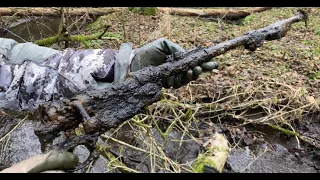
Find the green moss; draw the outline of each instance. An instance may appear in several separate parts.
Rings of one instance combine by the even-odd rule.
[[[87,48],[90,47],[90,42],[87,42],[93,40],[98,40],[100,39],[101,33],[96,33],[92,35],[80,35],[70,36],[68,37],[70,41],[75,42],[80,42],[84,44]],[[65,37],[62,37],[59,33],[58,35],[51,37],[42,39],[34,42],[36,44],[42,46],[49,46],[60,41],[65,40],[67,39],[62,39]],[[115,33],[106,33],[101,37],[103,38],[110,37],[110,39],[113,39],[117,40],[120,36],[119,34]]]
[[[52,37],[42,39],[34,42],[36,44],[42,46],[49,46],[53,44],[58,42],[65,41],[79,42],[83,43],[86,48],[90,48],[90,40],[98,40],[104,37],[104,38],[108,38],[118,40],[119,37],[121,37],[120,35],[116,33],[106,32],[106,26],[102,18],[100,16],[95,22],[90,24],[86,29],[93,30],[91,31],[96,32],[99,30],[104,29],[104,31],[99,33],[97,33],[90,35],[77,35],[71,36],[67,34],[65,29],[64,29],[62,24],[59,24],[59,29],[57,35],[56,35]]]
[[[143,14],[146,15],[151,16],[155,16],[157,13],[157,8],[155,7],[147,7],[145,8],[144,9]]]
[[[82,43],[85,47],[86,48],[90,48],[91,46],[90,42],[88,41],[83,41]]]
[[[40,46],[49,46],[55,43],[64,38],[66,38],[65,35],[66,35],[64,31],[63,33],[63,26],[60,22],[57,35],[50,37],[35,41],[34,43]]]
[[[113,32],[107,32],[101,37],[115,37],[113,38],[121,39],[122,35],[121,37],[121,34]]]
[[[138,13],[142,11],[142,8],[140,7],[129,7],[128,10],[134,13]]]
[[[303,95],[305,95],[309,92],[304,88],[302,88],[301,93]]]
[[[284,128],[282,128],[276,125],[269,124],[267,125],[274,129],[278,130],[288,135],[296,136],[301,139],[301,137],[299,133],[295,132],[292,131]]]
[[[311,40],[305,40],[301,42],[305,43],[303,44],[309,45],[313,45],[314,42]]]
[[[247,26],[248,25],[252,22],[253,22],[253,21],[255,17],[252,13],[251,15],[246,16],[243,21],[243,23],[242,21],[243,25]]]
[[[35,41],[34,43],[40,46],[49,46],[57,42],[59,36],[57,34],[56,36],[50,37]]]
[[[319,54],[319,50],[320,52],[319,48],[315,48],[317,49],[314,49],[314,56],[318,56]]]
[[[316,71],[318,72],[311,73],[309,76],[309,78],[314,79],[312,80],[320,79],[320,71]]]
[[[15,13],[17,13],[19,11],[18,8],[11,7],[10,10],[14,12]]]
[[[74,41],[82,42],[86,41],[96,39],[98,38],[100,34],[95,34],[93,35],[81,35],[71,36],[71,39],[69,40]]]
[[[279,50],[279,46],[275,44],[271,44],[269,47],[270,49],[274,51],[275,50]]]
[[[61,37],[60,35],[56,35],[56,36],[46,38],[33,42],[36,44],[42,46],[49,46],[57,42],[58,42],[58,41]],[[75,41],[82,42],[94,39],[97,39],[99,35],[97,34],[93,35],[85,36],[87,35],[81,35],[71,36],[70,39],[71,41]]]
[[[205,169],[205,165],[210,166],[215,168],[216,166],[216,165],[214,161],[210,159],[210,156],[206,156],[205,154],[201,154],[200,156],[199,154],[198,160],[193,164],[193,168],[195,173],[204,173]]]
[[[82,123],[81,125],[80,123],[79,128],[78,126],[75,130],[75,134],[78,136],[80,136],[84,134],[85,133],[84,130]]]
[[[103,30],[106,26],[106,20],[102,18],[104,17],[102,16],[100,16],[96,21],[88,25],[85,29],[91,32],[92,31],[99,31]]]
[[[188,122],[192,117],[193,113],[192,109],[188,109],[186,113],[185,114],[185,118]]]
[[[136,14],[140,13],[144,15],[151,16],[155,16],[157,13],[157,8],[155,7],[129,7],[128,10]]]

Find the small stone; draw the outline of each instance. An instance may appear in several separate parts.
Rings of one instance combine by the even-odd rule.
[[[254,141],[253,138],[248,135],[247,135],[245,136],[244,136],[243,140],[245,145],[249,145],[253,144]]]
[[[283,146],[279,144],[274,144],[273,147],[276,152],[285,153],[283,152],[288,152],[288,149]]]
[[[78,155],[79,161],[79,163],[83,163],[89,156],[90,155],[90,151],[84,146],[82,145],[80,145],[76,147],[73,152],[77,157]]]
[[[242,133],[242,131],[241,130],[237,128],[235,131],[236,131],[236,134],[241,135]]]

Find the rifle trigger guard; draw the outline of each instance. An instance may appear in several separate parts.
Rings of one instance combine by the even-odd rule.
[[[89,113],[87,111],[81,102],[75,101],[74,100],[73,105],[76,109],[77,108],[81,115],[82,115],[83,121],[82,123],[84,127],[84,131],[88,134],[91,134],[95,132],[101,128],[101,126],[98,120],[94,117],[90,117]]]

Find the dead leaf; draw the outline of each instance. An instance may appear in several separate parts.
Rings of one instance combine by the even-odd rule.
[[[307,96],[306,98],[309,103],[314,104],[315,102],[315,98],[312,96]]]

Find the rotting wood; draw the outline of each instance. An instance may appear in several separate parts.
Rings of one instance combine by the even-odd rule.
[[[203,9],[183,8],[158,8],[159,11],[162,12],[168,13],[172,15],[187,16],[209,17],[218,17],[230,20],[238,20],[243,18],[253,13],[260,12],[261,12],[272,9],[271,7],[255,7],[257,8],[245,9]]]
[[[60,17],[61,15],[61,10],[58,8],[25,8],[27,7],[21,8],[15,8],[11,7],[9,8],[0,8],[0,15],[3,16],[14,16],[12,15],[19,16],[41,16],[56,17]],[[101,16],[113,13],[122,9],[124,8],[111,7],[113,8],[70,8],[68,12],[68,16],[81,16],[87,13],[90,15],[97,16]]]

